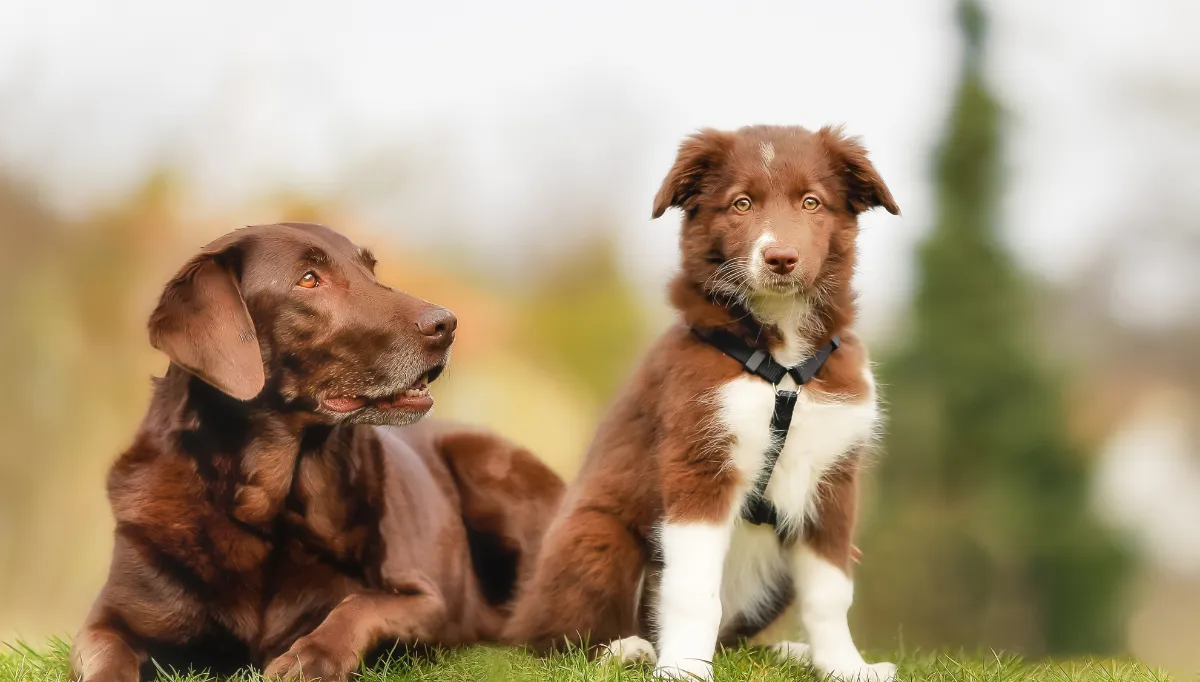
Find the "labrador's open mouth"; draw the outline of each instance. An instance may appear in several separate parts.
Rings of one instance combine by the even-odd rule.
[[[433,405],[433,398],[429,395],[428,387],[442,372],[445,367],[439,365],[426,372],[405,388],[388,395],[372,397],[368,396],[327,396],[321,400],[322,407],[332,412],[344,414],[366,408],[387,411],[427,412]]]

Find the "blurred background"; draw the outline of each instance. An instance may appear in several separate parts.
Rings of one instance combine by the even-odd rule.
[[[195,249],[235,226],[288,219],[324,221],[378,252],[382,279],[454,309],[461,327],[451,373],[435,386],[439,414],[485,424],[531,447],[567,477],[573,474],[601,412],[651,339],[673,319],[662,294],[676,263],[677,214],[650,222],[650,202],[682,136],[702,126],[841,123],[864,140],[905,215],[864,215],[860,247],[861,331],[871,343],[892,417],[866,496],[855,625],[865,648],[1010,649],[1030,655],[1127,654],[1179,670],[1200,670],[1200,214],[1200,8],[1189,0],[1019,2],[625,2],[207,2],[8,0],[0,5],[0,270],[5,284],[0,349],[0,640],[73,634],[106,573],[112,523],[102,485],[107,465],[129,441],[165,359],[150,349],[143,326],[162,284]]]

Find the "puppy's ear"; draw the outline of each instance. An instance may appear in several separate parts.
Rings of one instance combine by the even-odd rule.
[[[659,218],[669,207],[679,207],[687,210],[691,204],[690,200],[702,191],[702,182],[706,174],[720,166],[732,145],[733,137],[730,133],[709,129],[704,129],[686,138],[680,146],[675,163],[667,175],[654,200],[652,218]]]
[[[856,215],[879,205],[893,215],[899,215],[900,210],[886,185],[868,157],[866,149],[857,138],[845,136],[841,127],[831,127],[827,126],[818,131],[818,136],[829,152],[835,163],[842,166],[842,176],[847,188],[847,197],[850,207]]]
[[[207,249],[189,261],[166,286],[149,322],[150,343],[183,368],[232,397],[242,400],[254,398],[263,388],[265,381],[263,362],[255,329],[240,290],[238,279],[242,250],[235,244],[223,244]]]

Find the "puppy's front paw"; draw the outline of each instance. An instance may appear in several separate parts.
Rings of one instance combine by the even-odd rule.
[[[632,636],[611,642],[603,647],[597,662],[602,663],[612,661],[622,664],[640,664],[645,663],[654,664],[656,660],[656,654],[652,644],[644,639],[636,636]]]
[[[822,673],[844,682],[894,682],[896,675],[897,667],[894,663],[881,662],[881,663],[824,667],[820,665],[815,666]]]
[[[655,677],[671,680],[686,680],[691,682],[712,680],[712,665],[711,661],[693,658],[668,657],[664,654],[655,670]]]
[[[299,638],[288,651],[267,665],[264,671],[264,678],[300,681],[322,680],[326,682],[343,682],[358,666],[358,659],[353,653],[338,651],[317,641],[310,636]]]

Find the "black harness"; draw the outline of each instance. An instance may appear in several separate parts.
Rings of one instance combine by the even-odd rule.
[[[771,525],[779,533],[777,508],[764,496],[774,469],[785,443],[800,388],[817,374],[831,355],[840,345],[840,339],[836,336],[805,362],[793,367],[786,367],[775,361],[769,353],[752,348],[734,334],[720,329],[692,329],[697,337],[741,363],[746,371],[767,381],[776,388],[774,407],[770,424],[771,444],[765,456],[765,462],[742,512],[743,519],[755,525]],[[789,374],[797,384],[797,391],[779,389],[778,384]]]

